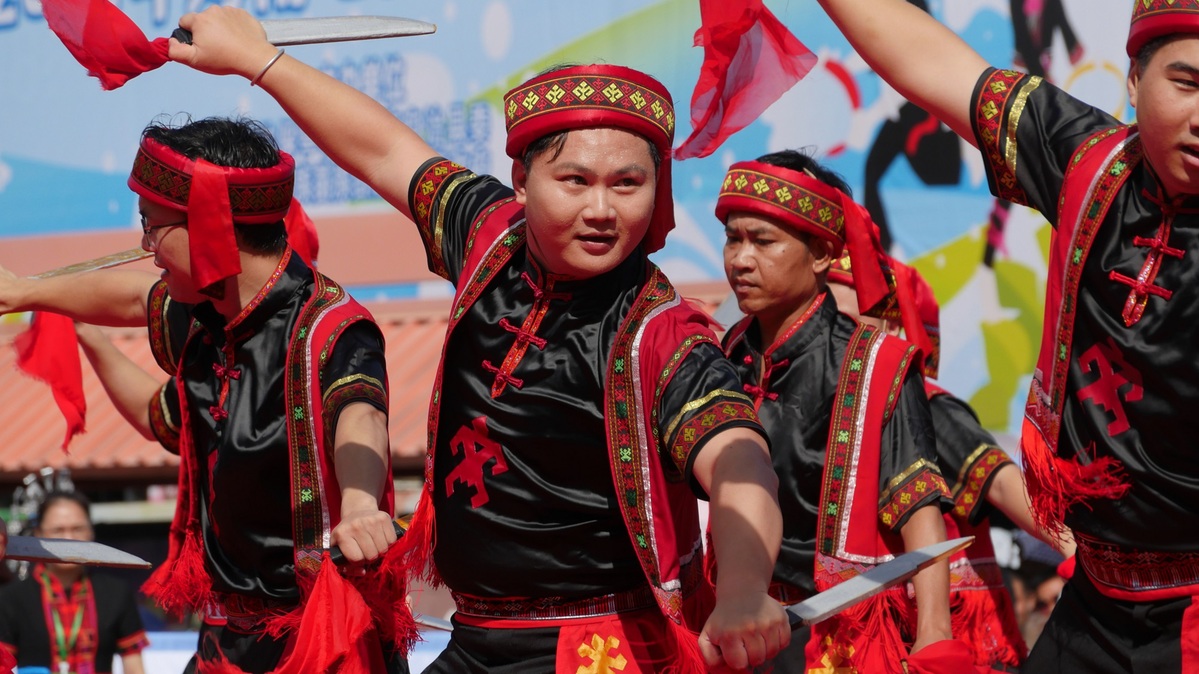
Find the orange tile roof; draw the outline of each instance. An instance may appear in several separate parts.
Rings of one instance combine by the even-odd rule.
[[[125,422],[108,399],[97,378],[85,361],[83,369],[87,407],[87,431],[72,440],[69,455],[60,450],[66,425],[46,385],[26,377],[16,366],[12,338],[26,326],[7,321],[0,328],[0,483],[16,483],[27,474],[45,466],[68,467],[77,481],[173,483],[178,460],[155,442],[144,439]],[[390,391],[389,430],[395,470],[419,476],[425,447],[427,405],[444,336],[448,303],[443,300],[397,302],[368,305],[384,332]],[[106,331],[119,349],[148,371],[161,374],[152,357],[143,329],[110,329]],[[711,312],[728,288],[721,283],[708,283],[682,288],[685,296],[697,299]]]

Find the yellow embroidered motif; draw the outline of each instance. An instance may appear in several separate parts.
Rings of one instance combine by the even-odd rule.
[[[851,664],[846,664],[846,660],[854,654],[854,648],[847,644],[834,647],[831,638],[826,637],[824,641],[825,651],[821,658],[819,667],[808,668],[807,674],[857,674],[858,670]]]
[[[591,97],[595,93],[595,89],[589,85],[586,81],[582,81],[574,88],[573,92],[576,97],[581,100],[585,100]]]
[[[1000,111],[993,101],[989,101],[983,106],[982,111],[985,117],[989,120],[995,117]]]
[[[532,111],[535,107],[540,99],[535,92],[530,91],[521,103],[526,109]]]
[[[768,182],[764,179],[759,179],[753,184],[753,188],[756,193],[760,195],[766,192],[770,189]]]
[[[614,103],[625,96],[620,90],[619,86],[615,83],[610,83],[602,92],[609,101]]]
[[[646,100],[640,91],[635,91],[629,96],[630,100],[633,104],[637,110],[641,110],[646,104]]]
[[[593,660],[591,665],[581,665],[576,669],[576,674],[607,674],[617,671],[623,671],[628,663],[623,655],[612,656],[612,652],[619,648],[620,642],[616,637],[610,636],[605,640],[598,634],[592,634],[590,645],[585,643],[580,645],[577,651],[580,656]]]
[[[789,188],[784,186],[776,190],[775,193],[776,199],[780,202],[785,203],[793,199],[793,196]]]
[[[796,205],[802,212],[806,213],[810,211],[813,207],[812,201],[809,196],[805,196],[798,201]]]
[[[556,104],[568,93],[561,87],[555,83],[553,87],[544,95],[551,103]]]
[[[735,184],[738,190],[744,189],[744,187],[748,184],[748,180],[746,176],[738,174],[735,181]]]
[[[831,207],[825,207],[818,210],[818,215],[821,222],[826,223],[833,217],[833,212]]]

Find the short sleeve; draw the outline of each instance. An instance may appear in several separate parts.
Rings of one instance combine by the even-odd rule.
[[[950,492],[954,500],[954,516],[967,518],[970,523],[975,524],[987,515],[985,494],[996,472],[1005,465],[1014,463],[988,430],[983,428],[974,412],[967,403],[951,395],[936,395],[929,400],[936,437],[938,461],[949,482]]]
[[[441,157],[436,157],[426,162],[415,174],[409,190],[409,202],[413,217],[424,244],[430,271],[456,284],[472,240],[473,230],[490,208],[513,196],[513,191],[491,176],[477,175],[461,165]]]
[[[341,410],[351,403],[362,402],[372,405],[386,414],[388,410],[388,397],[384,341],[377,325],[370,321],[361,320],[351,324],[338,338],[321,371],[322,405],[326,428],[330,438],[335,437],[336,423]]]
[[[881,440],[879,500],[880,523],[886,528],[897,533],[917,509],[928,505],[934,505],[947,512],[950,507],[948,487],[936,463],[935,437],[922,378],[916,367],[910,367],[905,375],[893,413],[884,426]]]
[[[664,458],[678,475],[691,476],[694,459],[710,439],[722,431],[738,427],[751,428],[768,442],[768,436],[759,421],[750,398],[743,393],[736,372],[713,341],[701,341],[689,349],[678,365],[659,399],[660,448],[665,454]],[[708,497],[691,477],[694,492],[703,499]]]
[[[973,97],[973,124],[976,142],[983,158],[990,189],[999,198],[1035,208],[1056,226],[1059,199],[1066,170],[1077,149],[1097,131],[1120,125],[1114,117],[1077,99],[1042,78],[1008,70],[988,69],[980,78]]]

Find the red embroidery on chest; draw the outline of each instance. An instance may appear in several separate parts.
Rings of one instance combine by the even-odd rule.
[[[554,300],[568,300],[572,296],[568,293],[552,292],[556,280],[552,277],[547,278],[543,287],[539,287],[531,276],[526,272],[521,275],[533,290],[534,302],[529,314],[518,328],[504,318],[500,319],[499,325],[507,331],[516,335],[516,339],[500,366],[495,366],[488,359],[482,362],[483,368],[496,375],[491,390],[491,395],[494,399],[501,394],[509,383],[520,389],[524,383],[522,379],[514,376],[513,372],[522,360],[530,345],[544,350],[547,341],[535,335],[549,309],[549,303]]]
[[[1171,291],[1154,284],[1165,256],[1183,259],[1184,251],[1167,245],[1171,230],[1172,216],[1167,215],[1161,224],[1156,237],[1152,238],[1136,236],[1133,240],[1133,245],[1140,247],[1148,247],[1149,251],[1140,271],[1135,279],[1113,270],[1108,274],[1111,280],[1130,286],[1132,289],[1124,305],[1122,316],[1126,326],[1132,326],[1142,317],[1150,294],[1168,301],[1172,295]]]
[[[1130,427],[1122,403],[1140,401],[1143,395],[1141,375],[1137,370],[1126,363],[1118,347],[1112,338],[1108,337],[1105,341],[1094,344],[1081,355],[1079,363],[1084,372],[1098,373],[1098,379],[1077,391],[1080,402],[1090,400],[1105,411],[1113,414],[1115,419],[1107,425],[1107,433],[1113,437],[1127,431]]]
[[[455,434],[450,442],[452,456],[462,455],[462,461],[455,466],[447,476],[445,481],[446,495],[451,496],[455,490],[456,483],[473,488],[475,492],[471,499],[471,506],[476,509],[486,504],[489,499],[484,482],[484,469],[490,460],[494,459],[494,464],[490,466],[489,475],[494,476],[505,473],[508,469],[501,445],[489,438],[485,417],[478,417],[471,422],[470,426],[463,426]]]

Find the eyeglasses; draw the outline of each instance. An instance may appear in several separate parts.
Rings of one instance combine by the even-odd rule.
[[[154,225],[149,225],[147,218],[144,214],[140,214],[140,220],[143,233],[142,246],[145,250],[153,252],[157,249],[158,241],[152,235],[153,231],[166,228],[180,226],[186,226],[187,219],[173,222]]]

